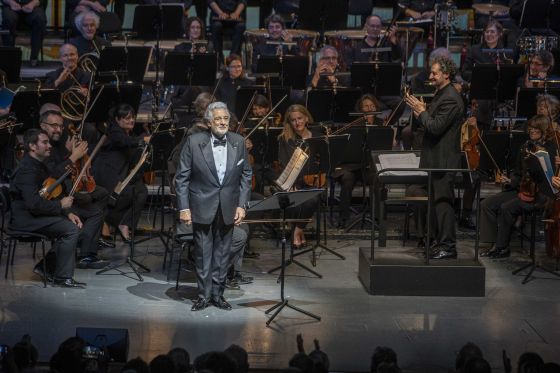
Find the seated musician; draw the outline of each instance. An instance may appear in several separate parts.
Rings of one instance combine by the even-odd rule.
[[[356,112],[361,112],[363,113],[381,111],[382,106],[375,96],[371,94],[363,94],[357,102],[355,108]],[[380,116],[376,115],[366,115],[366,121],[368,125],[373,125],[380,126],[384,124],[384,120]]]
[[[118,183],[125,180],[138,161],[140,151],[149,140],[147,136],[134,136],[133,132],[136,114],[133,108],[127,104],[121,104],[110,110],[110,126],[107,133],[108,138],[93,162],[94,177],[97,184],[102,186],[110,192],[114,192]],[[147,189],[141,178],[141,172],[137,172],[118,196],[114,207],[110,208],[106,220],[109,225],[117,228],[124,242],[130,242],[131,238],[130,234],[131,230],[136,228],[139,219],[148,194]]]
[[[496,63],[498,59],[502,63],[512,63],[511,56],[504,55],[504,53],[491,53],[481,51],[484,49],[503,49],[504,47],[502,39],[503,35],[503,26],[498,21],[492,20],[485,25],[484,30],[483,39],[482,43],[474,45],[469,49],[464,63],[462,67],[462,76],[465,80],[470,81],[472,76],[472,70],[474,65],[478,63]]]
[[[275,44],[268,44],[264,43],[258,44],[254,47],[252,55],[252,71],[256,73],[257,66],[257,62],[260,56],[272,56],[295,55],[298,51],[296,46]],[[267,20],[268,37],[265,41],[272,42],[283,42],[292,43],[292,37],[286,29],[284,19],[279,14],[272,14]]]
[[[77,16],[81,13],[86,12],[93,12],[98,15],[108,12],[107,8],[111,1],[109,0],[67,0],[66,3],[66,9],[65,9],[68,21],[68,23],[75,31],[80,32],[80,26],[76,24],[75,20]]]
[[[50,156],[51,147],[47,133],[39,129],[30,129],[25,132],[24,137],[25,154],[14,174],[10,186],[10,194],[12,199],[10,228],[19,231],[41,233],[54,240],[54,244],[50,252],[46,255],[47,271],[52,273],[52,280],[55,285],[71,288],[84,287],[86,283],[80,283],[74,279],[75,251],[81,237],[81,231],[86,229],[87,221],[83,223],[80,218],[69,210],[73,203],[73,197],[65,197],[55,200],[48,200],[38,196],[43,183],[49,176],[44,160]],[[33,269],[37,274],[44,275],[42,261]]]
[[[320,50],[319,57],[319,61],[313,72],[308,79],[308,86],[312,88],[328,88],[349,86],[349,79],[337,76],[339,64],[339,55],[337,49],[330,45],[326,45]]]
[[[32,67],[37,66],[39,53],[40,52],[46,30],[47,19],[46,14],[46,1],[34,0],[2,0],[2,29],[8,30],[8,33],[2,34],[3,46],[15,46],[15,42],[19,18],[22,17],[27,25],[31,28],[31,44],[30,63]]]
[[[282,131],[278,138],[279,142],[279,150],[278,155],[280,167],[283,170],[288,164],[294,151],[298,147],[298,143],[302,140],[323,135],[320,131],[308,129],[308,124],[313,122],[313,118],[307,109],[303,105],[295,104],[288,107],[284,116],[284,122]],[[310,166],[316,161],[313,159],[313,151],[310,151],[311,155],[306,164],[300,173],[294,184],[294,189],[299,190],[314,187],[313,182],[315,178],[311,173]],[[292,218],[301,219],[307,219],[312,217],[316,210],[317,206],[317,200],[311,199],[295,209],[291,212]],[[293,248],[299,248],[306,244],[304,229],[307,223],[295,223],[292,241]],[[311,186],[306,183],[307,179],[304,175],[310,176],[311,182]]]
[[[352,61],[367,61],[398,62],[402,59],[402,54],[396,34],[397,29],[395,25],[390,28],[388,35],[382,35],[383,26],[381,17],[377,15],[371,15],[367,17],[364,27],[367,33],[366,37],[353,49]],[[377,48],[391,48],[392,51],[384,52],[365,51],[368,49],[374,49]]]
[[[75,25],[80,34],[80,35],[70,39],[69,43],[75,46],[77,49],[79,57],[80,57],[88,53],[94,53],[99,57],[102,49],[112,44],[108,41],[98,36],[97,31],[99,27],[100,19],[96,13],[92,11],[87,11],[78,14],[75,19]]]
[[[57,88],[62,93],[71,88],[80,88],[84,97],[87,93],[87,87],[90,80],[91,74],[78,67],[78,52],[76,47],[71,44],[64,44],[60,49],[59,58],[62,63],[62,67],[48,73],[47,72],[45,84],[46,88]]]
[[[226,60],[226,70],[216,91],[216,96],[217,100],[225,102],[230,111],[235,111],[236,105],[236,97],[237,91],[240,87],[245,86],[252,85],[253,81],[246,76],[243,66],[241,56],[236,54],[230,54]]]
[[[221,56],[220,61],[223,61],[223,39],[224,29],[231,29],[233,33],[232,40],[232,47],[230,53],[236,54],[240,54],[243,40],[243,36],[246,27],[244,21],[241,16],[246,7],[246,0],[207,0],[209,6],[211,10],[211,27],[214,47],[219,56]]]
[[[399,6],[404,6],[404,10],[403,13],[404,17],[409,17],[415,20],[422,19],[432,19],[435,15],[435,5],[438,0],[425,0],[421,1],[409,0],[403,0],[398,2]]]
[[[533,172],[527,166],[525,158],[529,153],[539,150],[544,150],[548,152],[553,162],[557,164],[555,143],[552,139],[552,133],[549,119],[545,116],[536,115],[528,123],[528,129],[529,139],[521,146],[517,159],[517,166],[511,179],[503,175],[498,179],[504,186],[503,191],[496,195],[484,199],[480,205],[481,211],[479,226],[480,226],[480,241],[486,248],[480,255],[491,259],[509,257],[510,253],[509,243],[512,229],[518,217],[525,211],[529,211],[535,207],[544,206],[547,197],[539,193]]]
[[[205,26],[203,20],[198,17],[190,17],[185,21],[186,37],[189,42],[183,42],[174,47],[174,51],[178,52],[189,53],[206,53],[211,51],[210,46],[206,43],[195,43],[198,41],[206,41],[206,37]]]
[[[100,269],[106,266],[108,262],[97,257],[98,245],[102,247],[114,247],[113,244],[100,238],[101,229],[105,214],[106,201],[108,194],[104,188],[97,186],[91,193],[80,191],[74,195],[74,201],[70,210],[81,219],[88,222],[81,233],[82,237],[82,243],[80,247],[79,259],[77,264],[78,268]],[[79,141],[73,136],[67,137],[64,142],[61,138],[63,133],[64,123],[60,112],[51,110],[42,114],[40,118],[40,128],[47,133],[52,147],[51,153],[43,162],[52,178],[57,179],[61,177],[71,168],[76,167],[76,163],[86,155],[88,150],[88,143],[84,141]],[[77,175],[81,170],[76,168],[63,184],[63,189],[67,192],[72,190],[74,179]]]
[[[553,54],[551,52],[544,50],[539,50],[530,58],[525,75],[518,80],[518,86],[525,88],[544,88],[546,82],[542,81],[535,81],[530,79],[550,79],[552,71],[553,71],[555,62]],[[558,83],[547,83],[547,88],[559,87]]]

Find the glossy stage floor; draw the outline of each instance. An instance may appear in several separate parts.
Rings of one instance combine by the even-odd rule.
[[[252,248],[261,253],[260,259],[245,259],[244,271],[255,278],[255,282],[236,291],[227,291],[226,296],[233,306],[230,312],[211,307],[200,312],[190,312],[191,300],[196,295],[194,275],[186,273],[177,293],[174,281],[168,282],[162,272],[163,246],[157,238],[139,245],[136,252],[137,259],[153,270],[140,282],[114,272],[96,276],[94,270],[76,270],[76,278],[89,284],[86,289],[43,288],[39,278],[32,273],[33,262],[30,249],[22,245],[18,251],[13,269],[7,280],[0,279],[0,343],[14,344],[25,332],[31,334],[34,344],[39,346],[41,361],[47,361],[64,339],[75,334],[76,327],[128,328],[130,335],[130,358],[137,356],[150,359],[176,346],[185,347],[193,357],[210,350],[222,350],[233,343],[243,346],[248,351],[251,366],[257,368],[284,368],[296,350],[296,335],[302,332],[307,350],[312,348],[313,337],[319,339],[323,350],[329,354],[332,371],[369,371],[370,356],[376,345],[390,346],[397,352],[400,366],[410,371],[425,372],[444,372],[453,367],[456,353],[465,342],[471,341],[479,345],[494,369],[502,370],[502,348],[507,351],[514,363],[523,351],[537,351],[547,361],[560,360],[560,279],[540,273],[526,285],[521,284],[522,276],[510,274],[526,257],[526,251],[516,248],[513,257],[496,261],[482,260],[486,268],[486,297],[476,298],[369,296],[358,279],[358,247],[369,245],[366,231],[346,235],[332,229],[328,245],[347,257],[341,260],[326,252],[320,252],[315,269],[324,276],[320,279],[293,265],[287,269],[286,292],[291,304],[322,316],[319,322],[286,308],[267,328],[264,311],[279,300],[280,292],[276,274],[267,274],[268,270],[280,263],[280,251],[275,240],[253,239]],[[404,249],[400,240],[392,240],[384,251],[399,252],[404,256],[421,256],[411,240]],[[461,235],[460,256],[471,255],[474,241],[467,235]],[[309,256],[301,256],[301,261],[309,265]]]

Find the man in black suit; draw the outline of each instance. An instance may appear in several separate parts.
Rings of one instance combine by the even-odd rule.
[[[420,164],[420,168],[460,168],[461,163],[460,146],[460,131],[464,115],[464,105],[461,96],[451,83],[456,71],[455,65],[451,59],[444,57],[437,57],[431,61],[431,67],[429,79],[436,88],[436,92],[429,107],[422,101],[411,95],[406,95],[405,100],[421,123],[419,130],[424,132]],[[434,213],[432,218],[436,223],[436,243],[432,248],[431,259],[457,258],[456,248],[455,215],[453,205],[454,198],[453,185],[455,173],[442,173],[433,173],[432,186]]]
[[[182,151],[175,182],[181,221],[188,225],[192,223],[195,243],[195,259],[198,289],[198,298],[192,307],[193,311],[203,310],[211,303],[219,308],[228,310],[232,308],[223,295],[230,256],[231,240],[234,225],[240,224],[245,215],[245,207],[249,200],[251,188],[251,170],[243,137],[234,133],[228,133],[230,115],[227,106],[221,102],[209,104],[204,117],[211,125],[211,132],[202,132],[189,136]]]
[[[83,96],[85,97],[87,93],[87,88],[91,75],[91,74],[78,67],[78,50],[73,44],[64,44],[60,49],[59,54],[59,58],[63,66],[46,74],[46,79],[45,84],[46,88],[56,88],[62,93],[71,88],[79,88]]]
[[[53,284],[65,287],[82,287],[87,284],[77,282],[73,278],[75,259],[75,252],[80,236],[80,229],[85,228],[80,218],[69,210],[73,203],[73,197],[64,197],[59,200],[48,200],[40,197],[39,192],[43,182],[49,175],[44,160],[50,156],[52,146],[45,131],[38,129],[29,129],[24,135],[25,154],[14,174],[10,186],[10,193],[12,198],[10,227],[15,230],[40,233],[56,240],[52,250],[44,260],[49,261],[49,257],[56,255],[56,264],[53,273]],[[41,263],[34,268],[36,273],[42,274],[42,268]]]

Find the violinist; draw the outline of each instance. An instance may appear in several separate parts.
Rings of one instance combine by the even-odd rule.
[[[47,260],[47,276],[55,285],[70,288],[83,288],[87,284],[76,281],[74,277],[75,253],[84,225],[80,218],[69,210],[73,204],[73,197],[64,197],[58,200],[48,200],[38,196],[43,182],[50,175],[44,161],[50,155],[52,147],[46,132],[40,129],[28,129],[24,135],[25,154],[14,174],[10,186],[10,194],[12,199],[10,227],[15,230],[44,234],[55,241],[52,248],[43,260]],[[34,272],[43,276],[43,265],[41,260],[34,268]]]
[[[93,162],[94,177],[98,185],[102,186],[110,192],[114,191],[118,183],[123,181],[138,162],[139,153],[149,141],[150,137],[146,136],[134,136],[133,132],[135,120],[135,111],[130,105],[122,103],[110,110],[110,126],[107,133],[108,138]],[[148,194],[147,188],[141,179],[141,173],[137,173],[120,194],[114,206],[109,211],[105,221],[111,226],[116,228],[124,242],[130,242],[131,238],[130,234],[131,230],[136,228],[139,219]]]
[[[555,96],[548,94],[541,94],[537,96],[536,115],[543,115],[548,117],[552,120],[552,124],[555,131],[560,130],[558,126],[558,117],[560,113],[560,100]]]
[[[550,129],[550,121],[546,116],[538,115],[530,119],[527,130],[529,138],[521,147],[517,159],[517,165],[511,178],[502,175],[499,180],[503,187],[503,191],[496,195],[484,199],[480,206],[481,210],[480,231],[480,241],[485,248],[480,255],[492,259],[510,257],[509,243],[512,229],[517,218],[525,211],[529,211],[540,206],[544,206],[546,199],[544,195],[539,193],[535,177],[527,166],[525,159],[529,153],[541,150],[547,151],[552,159],[556,154],[556,147]],[[555,160],[558,165],[557,156]]]
[[[63,141],[61,137],[63,135],[64,123],[60,111],[48,110],[40,116],[40,128],[47,133],[52,147],[50,156],[43,160],[53,181],[63,176],[69,168],[73,171],[62,184],[65,191],[70,191],[74,182],[81,169],[77,168],[79,161],[84,159],[88,151],[88,142],[80,141],[73,136],[69,136]],[[77,264],[78,268],[100,269],[106,266],[108,262],[97,258],[97,247],[112,248],[114,244],[100,237],[102,224],[105,214],[108,192],[102,187],[96,185],[94,190],[90,193],[80,190],[74,196],[74,201],[71,211],[88,223],[83,229],[84,242],[80,247],[79,259]]]
[[[552,53],[546,50],[539,50],[529,60],[525,75],[519,79],[518,86],[525,88],[543,88],[545,85],[544,81],[536,81],[531,79],[545,79],[549,78],[554,68],[555,61]],[[547,83],[548,88],[558,87],[558,83]]]
[[[312,137],[316,137],[324,135],[320,131],[308,128],[308,124],[313,121],[312,116],[304,106],[297,104],[289,106],[284,116],[284,120],[283,129],[278,138],[279,142],[279,161],[281,169],[284,169],[289,162],[293,153],[301,141]],[[312,166],[316,161],[311,144],[310,155],[305,166],[294,183],[295,190],[307,189],[314,186],[306,183],[303,175],[312,175]],[[312,199],[306,202],[296,209],[298,211],[291,211],[293,218],[304,219],[311,218],[315,212],[317,207],[317,201]],[[304,230],[306,223],[295,223],[292,242],[293,248],[299,248],[306,245]]]

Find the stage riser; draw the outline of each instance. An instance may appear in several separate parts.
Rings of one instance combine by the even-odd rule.
[[[451,260],[443,262],[432,261],[430,265],[425,265],[422,260],[409,258],[397,259],[387,259],[382,252],[376,252],[376,258],[374,262],[370,262],[370,248],[363,247],[359,248],[359,278],[369,294],[374,295],[397,296],[437,296],[470,297],[485,297],[485,268],[482,264],[473,262],[472,259],[455,261]]]

